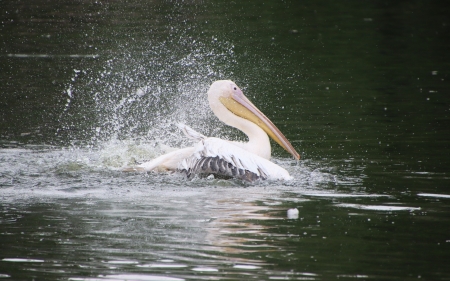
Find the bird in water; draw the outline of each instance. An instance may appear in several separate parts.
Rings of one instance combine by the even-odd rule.
[[[179,149],[160,156],[148,162],[143,163],[134,168],[126,170],[140,171],[163,170],[177,171],[186,174],[189,179],[196,175],[213,175],[225,177],[231,177],[247,181],[263,180],[267,179],[274,180],[288,180],[293,179],[286,170],[270,161],[271,155],[271,148],[269,136],[293,156],[298,161],[300,156],[287,139],[273,123],[255,106],[247,99],[241,90],[232,80],[219,80],[212,84],[208,92],[208,100],[213,113],[223,122],[244,132],[248,138],[248,142],[229,141],[213,137],[206,137],[186,125],[178,124],[179,128],[184,132],[187,137],[197,142],[196,146]]]

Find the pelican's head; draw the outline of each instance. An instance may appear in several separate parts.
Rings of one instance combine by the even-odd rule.
[[[211,107],[216,114],[223,122],[227,123],[227,121],[221,118],[220,114],[217,114],[215,109],[224,107],[229,111],[235,115],[250,121],[254,123],[262,129],[274,140],[287,151],[292,154],[294,158],[298,160],[300,156],[287,139],[281,132],[260,110],[247,99],[241,90],[233,81],[227,80],[219,80],[212,84],[208,92],[208,99]]]

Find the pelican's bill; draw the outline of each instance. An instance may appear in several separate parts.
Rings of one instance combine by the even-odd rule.
[[[219,97],[220,102],[229,110],[234,114],[240,117],[248,120],[254,123],[264,130],[268,135],[282,147],[292,155],[296,160],[300,160],[300,156],[293,147],[292,145],[276,126],[254,105],[242,94],[240,93],[238,94],[234,94],[229,97]]]

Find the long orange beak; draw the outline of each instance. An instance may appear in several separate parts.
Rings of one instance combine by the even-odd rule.
[[[296,160],[300,160],[300,156],[293,147],[292,145],[276,126],[254,105],[249,101],[241,91],[232,93],[230,97],[220,97],[219,99],[224,106],[236,115],[246,119],[256,124],[260,127],[275,141],[282,147],[292,155]]]

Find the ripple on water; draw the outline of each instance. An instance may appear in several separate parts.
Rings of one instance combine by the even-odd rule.
[[[352,208],[364,210],[385,211],[414,211],[422,209],[419,207],[398,206],[375,205],[352,204],[345,204],[341,203],[343,204],[335,204],[335,206],[339,207],[348,208]]]
[[[184,268],[189,266],[184,264],[168,263],[150,263],[152,264],[147,264],[137,265],[137,267],[148,268]]]
[[[146,281],[184,281],[185,279],[166,276],[160,275],[156,275],[136,274],[119,274],[115,275],[100,275],[96,278],[85,278],[73,277],[68,279],[68,280],[75,281],[102,281],[115,280],[113,281],[120,280],[125,280]]]
[[[6,55],[9,57],[26,58],[51,58],[60,57],[65,58],[63,57],[74,58],[90,58],[95,59],[99,57],[99,55],[93,54],[88,55],[80,54],[64,54],[60,55],[48,54],[23,54],[25,53],[17,54],[13,54],[11,53]]]
[[[193,271],[206,272],[216,272],[220,271],[216,268],[208,267],[196,267],[192,268]]]
[[[253,270],[259,269],[262,267],[258,266],[245,264],[237,264],[232,267],[238,269]]]
[[[438,194],[424,193],[420,193],[416,195],[418,196],[425,197],[442,198],[450,198],[450,195],[446,194]]]
[[[112,261],[107,261],[104,263],[113,264],[127,265],[134,264],[138,264],[138,262],[136,261],[120,260],[110,260]]]
[[[344,193],[338,193],[330,192],[319,191],[315,192],[311,192],[303,193],[303,195],[315,197],[321,197],[340,198],[352,198],[377,197],[390,197],[389,195],[379,194],[364,194]]]
[[[3,258],[2,261],[10,262],[27,263],[42,263],[46,261],[39,259],[18,258]]]
[[[298,192],[306,188],[316,188],[322,185],[334,184],[339,175],[332,175],[325,167],[321,173],[314,163],[290,166],[293,161],[286,159],[275,159],[278,164],[289,169],[295,180],[287,182],[271,181],[259,182],[251,185],[235,180],[211,179],[195,179],[188,182],[184,177],[168,173],[125,173],[120,171],[120,167],[126,166],[136,161],[144,161],[163,153],[164,149],[152,142],[146,144],[141,142],[137,144],[129,141],[107,143],[104,148],[95,149],[43,147],[26,147],[18,149],[1,149],[2,161],[0,165],[0,186],[5,187],[1,190],[3,198],[18,199],[91,197],[95,198],[138,197],[144,194],[148,194],[148,190],[178,188],[216,187],[225,188],[256,186],[263,188],[269,187],[275,189],[291,190]],[[318,196],[379,196],[365,194],[357,195],[321,193],[317,192],[303,195]],[[283,204],[283,202],[271,201],[266,200],[266,204]],[[344,180],[358,182],[357,176],[353,179],[348,177]],[[326,166],[322,162],[320,166]],[[185,200],[177,200],[181,203]]]

